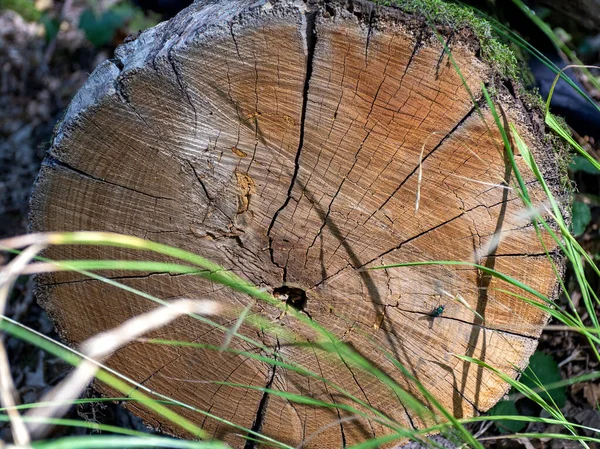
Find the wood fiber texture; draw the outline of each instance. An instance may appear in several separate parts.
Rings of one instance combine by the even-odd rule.
[[[455,354],[479,358],[515,377],[534,350],[547,317],[541,310],[506,292],[524,293],[469,266],[429,266],[366,271],[373,266],[425,260],[458,260],[482,263],[552,297],[558,280],[518,196],[499,132],[482,96],[482,84],[494,84],[498,109],[527,142],[551,183],[559,185],[555,156],[544,140],[538,113],[525,107],[508,83],[500,83],[479,56],[479,45],[469,30],[437,29],[446,40],[465,83],[432,30],[418,17],[368,3],[225,0],[198,2],[171,20],[141,34],[118,49],[115,58],[100,65],[74,100],[56,135],[32,196],[32,226],[35,231],[102,230],[134,235],[196,252],[272,293],[305,293],[302,312],[346,342],[416,397],[426,400],[380,349],[390,353],[457,417],[468,417],[489,409],[509,388],[496,375],[456,358]],[[370,417],[374,408],[404,427],[426,424],[394,392],[365,371],[323,350],[293,343],[317,343],[316,332],[274,307],[258,302],[252,305],[250,317],[261,318],[266,328],[245,321],[239,332],[278,352],[280,360],[297,363],[336,384],[364,403],[360,406],[323,381],[242,355],[211,350],[134,343],[117,352],[107,364],[146,386],[246,428],[254,428],[289,445],[316,448],[340,447],[391,432],[380,420],[360,418],[348,411],[300,404],[258,390],[213,383],[219,381],[270,388],[355,407]],[[57,273],[40,279],[40,298],[66,340],[75,344],[157,305],[141,297],[75,273]],[[253,302],[249,297],[196,276],[112,271],[104,275],[163,299],[187,297],[210,299],[242,309]],[[187,317],[150,336],[221,346],[227,332]],[[52,257],[72,259],[162,259],[121,248],[75,246],[49,251]],[[181,407],[177,411],[235,447],[246,445],[242,431]],[[168,432],[185,436],[179,429],[134,404],[127,405],[148,422]],[[542,207],[543,191],[517,154],[517,161],[536,205]],[[252,344],[234,338],[232,349],[261,354]],[[215,322],[231,328],[236,318],[218,317]],[[455,300],[459,294],[485,321]],[[552,252],[556,244],[542,232],[547,249]],[[440,304],[446,306],[439,318],[429,316]],[[287,338],[274,336],[273,329],[285,330]]]

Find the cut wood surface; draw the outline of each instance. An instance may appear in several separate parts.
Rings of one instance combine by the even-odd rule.
[[[470,266],[427,266],[367,271],[370,267],[416,261],[457,260],[482,263],[553,298],[557,285],[555,274],[518,195],[500,134],[482,94],[482,83],[494,88],[494,101],[504,123],[512,123],[533,151],[556,194],[560,192],[556,155],[545,140],[541,115],[521,98],[511,81],[501,81],[480,56],[480,44],[470,30],[438,26],[460,74],[424,18],[364,2],[199,1],[176,17],[145,32],[118,48],[114,59],[101,63],[70,105],[40,173],[32,199],[32,228],[36,231],[100,230],[129,234],[183,248],[210,259],[287,302],[343,340],[419,399],[425,399],[385,356],[387,350],[457,417],[468,417],[491,408],[509,387],[491,372],[459,359],[456,354],[479,358],[514,377],[525,367],[548,316],[509,292],[525,293]],[[276,351],[280,360],[299,364],[336,384],[366,405],[359,406],[324,382],[240,354],[136,342],[117,352],[107,364],[148,387],[243,427],[259,431],[292,446],[332,449],[391,432],[388,427],[345,410],[295,403],[271,393],[231,385],[241,384],[305,395],[322,401],[353,405],[372,417],[371,406],[403,426],[423,426],[423,420],[377,379],[330,353],[293,343],[316,343],[316,332],[280,310],[198,276],[111,271],[105,275],[163,299],[186,298],[213,299],[241,310],[250,304],[250,318],[262,318],[263,328],[246,321],[238,331]],[[76,273],[56,273],[40,279],[39,298],[66,340],[74,344],[157,306],[147,299]],[[236,317],[216,318],[226,331],[187,317],[150,336],[221,346]],[[161,260],[156,256],[122,248],[70,246],[47,252],[53,258]],[[187,408],[176,410],[235,447],[245,446],[244,432]],[[543,192],[518,154],[516,158],[536,207],[543,211]],[[178,428],[132,403],[126,405],[156,427],[185,437]],[[230,348],[267,355],[236,337]],[[544,231],[541,235],[551,253],[556,246]],[[443,313],[434,318],[431,313],[442,305]],[[103,393],[117,394],[100,384]],[[463,297],[468,307],[452,298]]]

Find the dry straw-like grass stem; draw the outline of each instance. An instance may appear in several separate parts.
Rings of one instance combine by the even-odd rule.
[[[4,343],[4,334],[0,340],[0,402],[3,407],[7,408],[7,413],[11,422],[11,429],[14,442],[20,446],[28,445],[31,440],[29,432],[18,411],[14,408],[17,403],[15,399],[16,394],[8,357]],[[44,244],[34,244],[23,251],[17,256],[0,271],[0,316],[4,316],[5,309],[9,295],[13,287],[15,282],[27,264],[39,254],[44,248]]]

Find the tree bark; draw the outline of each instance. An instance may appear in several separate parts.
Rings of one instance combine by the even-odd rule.
[[[76,96],[58,129],[32,195],[32,228],[36,231],[102,230],[130,234],[190,250],[216,262],[290,303],[354,348],[413,395],[424,397],[381,351],[388,351],[457,417],[470,417],[493,406],[510,387],[490,372],[456,358],[455,354],[479,358],[514,377],[528,362],[548,315],[511,294],[523,292],[468,266],[435,266],[365,271],[371,267],[411,261],[458,260],[480,263],[510,276],[553,298],[558,282],[516,191],[500,133],[482,96],[482,84],[494,88],[497,108],[527,142],[557,195],[561,193],[556,156],[544,137],[542,115],[518,95],[512,82],[499,80],[489,64],[479,58],[480,44],[469,29],[436,28],[449,45],[460,76],[424,18],[365,2],[203,1],[116,49],[116,58],[101,64]],[[263,387],[354,406],[371,416],[371,406],[404,427],[426,424],[388,388],[361,369],[315,347],[309,350],[294,343],[315,343],[315,332],[274,307],[256,302],[249,315],[269,325],[260,329],[247,320],[238,331],[276,351],[281,359],[297,363],[335,383],[366,404],[360,407],[323,382],[282,367],[232,353],[140,343],[130,344],[109,360],[108,365],[150,388],[249,429],[256,429],[289,445],[316,448],[341,447],[392,431],[375,419],[362,419],[347,411],[295,403],[262,391],[214,383],[219,381]],[[39,298],[65,339],[74,344],[157,305],[141,297],[75,273],[56,273],[40,279]],[[241,309],[252,303],[250,298],[196,276],[112,271],[107,276],[161,298],[209,298]],[[153,336],[221,346],[227,332],[186,317]],[[157,257],[109,247],[65,247],[48,252],[53,258],[135,259]],[[177,411],[235,447],[244,447],[243,432],[183,407]],[[128,405],[149,423],[178,436],[182,432],[139,406]],[[543,198],[543,191],[520,157],[516,158],[533,198]],[[249,343],[234,338],[232,349],[257,352]],[[453,298],[462,297],[484,320]],[[227,328],[236,322],[224,317],[216,321]],[[542,232],[549,252],[557,246]],[[115,394],[105,386],[97,386],[104,393]]]

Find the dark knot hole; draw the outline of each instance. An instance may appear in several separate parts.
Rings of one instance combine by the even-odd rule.
[[[280,299],[293,308],[298,311],[303,311],[306,306],[307,302],[307,296],[305,291],[301,288],[285,286],[281,286],[273,290],[273,296]]]

